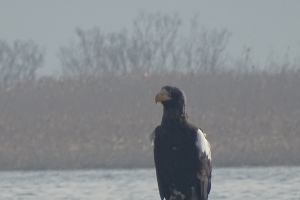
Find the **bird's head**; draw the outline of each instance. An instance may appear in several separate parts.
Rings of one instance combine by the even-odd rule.
[[[182,91],[176,87],[168,86],[164,86],[158,94],[156,95],[155,100],[156,103],[161,102],[165,109],[166,108],[174,108],[182,109],[182,111],[184,111],[185,103],[185,96],[183,92],[184,91]]]

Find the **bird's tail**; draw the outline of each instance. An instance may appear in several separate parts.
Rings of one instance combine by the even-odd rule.
[[[198,200],[207,200],[211,189],[211,172],[212,167],[210,161],[206,155],[207,154],[204,154],[200,157],[201,161],[201,165],[197,174],[197,178],[199,179],[199,186]]]
[[[198,200],[206,200],[208,199],[208,195],[210,190],[210,182],[209,177],[205,172],[205,170],[201,170],[197,175],[197,176],[199,180],[199,184],[200,190],[198,194]]]

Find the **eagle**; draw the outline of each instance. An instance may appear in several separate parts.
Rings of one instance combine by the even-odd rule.
[[[161,102],[163,106],[163,114],[161,124],[157,126],[151,135],[152,144],[154,145],[154,161],[156,170],[156,174],[159,192],[161,200],[207,200],[211,189],[211,175],[212,171],[211,158],[211,152],[210,145],[203,132],[189,121],[185,109],[186,98],[184,92],[176,87],[168,86],[169,85],[162,87],[161,91],[155,96],[155,103]]]

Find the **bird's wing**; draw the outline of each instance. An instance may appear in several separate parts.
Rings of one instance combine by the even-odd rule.
[[[199,129],[197,131],[197,139],[196,143],[199,153],[199,161],[200,165],[197,173],[197,177],[199,180],[199,186],[200,186],[197,190],[198,196],[200,200],[207,200],[211,187],[211,174],[212,170],[211,159],[211,152],[210,145],[206,138],[204,133]]]
[[[166,184],[163,182],[162,175],[161,176],[160,171],[156,169],[156,173],[158,186],[160,196],[162,200],[163,200],[166,195],[167,191],[168,191],[166,187],[165,188]]]
[[[154,149],[154,160],[155,164],[157,181],[158,185],[159,193],[162,200],[168,196],[169,194],[170,196],[169,191],[166,182],[164,178],[162,170],[163,168],[164,167],[160,164],[162,163],[161,160],[160,154],[155,147],[156,134],[158,134],[160,127],[161,126],[157,126],[155,130],[151,133],[150,138],[151,144],[153,145]]]

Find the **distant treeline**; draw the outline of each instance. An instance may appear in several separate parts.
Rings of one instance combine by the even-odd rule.
[[[100,77],[108,75],[121,76],[119,75],[142,74],[149,75],[164,72],[172,72],[215,73],[226,72],[233,70],[237,73],[279,73],[286,70],[295,71],[299,69],[300,63],[300,58],[289,58],[289,52],[282,56],[270,55],[263,66],[257,63],[253,60],[251,47],[244,46],[239,56],[228,55],[227,48],[231,36],[231,32],[225,28],[221,29],[208,29],[200,25],[196,14],[187,26],[177,14],[148,13],[140,12],[137,17],[133,20],[133,26],[131,30],[124,29],[120,31],[111,32],[107,33],[98,27],[85,30],[78,28],[75,29],[76,39],[66,46],[62,46],[57,52],[58,58],[62,64],[60,66],[61,72],[58,76],[80,79],[88,77]],[[44,62],[45,52],[44,48],[32,41],[24,41],[16,40],[13,44],[9,44],[0,38],[0,84],[7,84],[21,82],[31,80],[36,80],[38,76],[38,71],[44,67]]]
[[[153,167],[152,149],[148,137],[161,120],[162,110],[162,105],[155,105],[154,97],[163,85],[169,84],[177,86],[185,91],[187,98],[187,112],[192,121],[206,132],[208,138],[211,142],[213,161],[214,166],[275,165],[299,165],[300,139],[300,72],[286,71],[279,74],[255,74],[249,73],[237,74],[233,72],[186,74],[172,72],[164,74],[140,75],[108,76],[97,78],[93,77],[75,80],[71,79],[54,79],[50,77],[2,86],[0,90],[0,170],[29,169],[65,169],[126,167]]]

